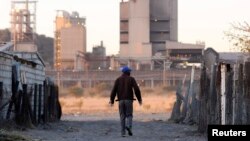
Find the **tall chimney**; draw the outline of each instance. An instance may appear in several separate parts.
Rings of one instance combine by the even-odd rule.
[[[101,47],[103,47],[103,41],[101,41]]]
[[[25,7],[26,5],[25,9],[26,7],[26,10],[29,10],[28,5],[29,5],[29,1],[27,0],[26,1],[25,5],[26,3]]]

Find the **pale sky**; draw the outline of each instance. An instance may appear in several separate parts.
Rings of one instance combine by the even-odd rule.
[[[230,23],[247,21],[246,22],[250,23],[250,0],[178,0],[178,37],[180,42],[187,43],[194,43],[197,41],[205,41],[207,47],[212,47],[218,51],[229,51],[230,45],[225,37],[223,32],[228,30],[230,27]],[[53,37],[54,29],[54,22],[56,10],[65,10],[69,12],[76,11],[79,13],[81,17],[86,17],[87,37],[87,50],[91,52],[94,45],[99,45],[101,40],[103,40],[107,54],[117,54],[119,50],[119,2],[122,0],[38,0],[37,7],[37,34],[45,34],[46,36]],[[11,0],[0,0],[0,29],[9,28],[10,26],[10,16],[9,16],[11,4]]]

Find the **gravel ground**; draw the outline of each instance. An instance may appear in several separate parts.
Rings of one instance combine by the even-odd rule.
[[[21,135],[26,136],[36,141],[127,141],[131,140],[138,141],[205,141],[206,137],[196,132],[197,127],[193,126],[178,124],[171,123],[167,121],[169,114],[164,113],[153,113],[149,114],[141,113],[134,113],[133,132],[133,136],[120,137],[120,126],[119,117],[117,113],[94,113],[88,114],[80,115],[82,114],[68,115],[64,115],[60,122],[45,124],[47,125],[42,125],[34,129],[30,129],[22,131],[12,131]]]

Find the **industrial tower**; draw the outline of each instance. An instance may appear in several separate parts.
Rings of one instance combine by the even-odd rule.
[[[14,49],[15,51],[19,51],[36,52],[37,50],[37,48],[35,44],[34,45],[34,40],[35,36],[34,35],[36,31],[36,5],[37,1],[21,0],[12,0],[11,3],[11,13],[10,11],[11,17],[11,40],[13,41],[14,45]]]
[[[178,41],[178,4],[178,0],[130,0],[124,1],[122,0],[120,4],[120,51],[119,56],[122,61],[135,64],[138,66],[143,65],[147,65],[152,62],[163,62],[164,58],[166,58],[166,41]]]
[[[81,65],[83,68],[83,64],[78,65],[77,60],[77,56],[86,53],[86,35],[85,18],[81,17],[78,16],[80,15],[76,12],[72,12],[72,14],[71,14],[66,11],[62,10],[58,10],[57,13],[55,21],[55,27],[54,50],[54,68],[58,70],[69,70],[76,69],[76,65],[79,68]],[[83,61],[79,61],[81,62],[83,63]]]

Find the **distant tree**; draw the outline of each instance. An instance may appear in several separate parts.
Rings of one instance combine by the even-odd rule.
[[[47,37],[44,35],[36,35],[35,45],[36,44],[38,48],[38,51],[41,55],[44,61],[48,63],[51,68],[53,65],[53,45],[54,41],[53,38],[49,37]]]
[[[11,34],[9,30],[10,29],[0,29],[0,42],[10,42],[11,38]]]
[[[237,49],[238,49],[243,52],[247,52],[250,53],[250,25],[246,22],[242,23],[235,23],[231,24],[231,28],[228,30],[230,31],[226,31],[225,34],[228,38],[231,43],[232,43],[236,50]]]

